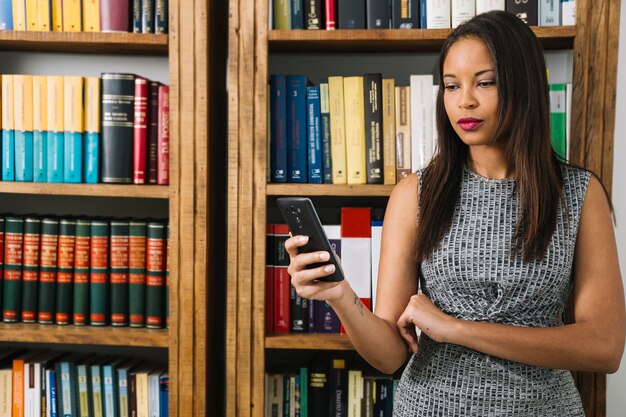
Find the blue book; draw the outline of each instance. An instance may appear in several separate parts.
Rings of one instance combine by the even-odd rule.
[[[290,0],[291,24],[291,29],[304,29],[304,10],[303,12],[304,7],[303,0]]]
[[[82,165],[83,147],[82,145],[83,137],[82,133],[65,131],[64,134],[64,155],[63,159],[64,161],[63,182],[68,183],[82,183]]]
[[[159,400],[160,408],[160,417],[168,417],[169,413],[169,378],[167,373],[163,373],[159,378],[160,392],[160,402]]]
[[[55,132],[49,131],[47,137],[47,180],[51,183],[63,183],[64,152],[64,132]]]
[[[420,0],[420,7],[419,5],[420,13],[420,28],[425,29],[427,28],[427,14],[426,10],[427,10],[426,4],[426,0]]]
[[[15,180],[22,182],[33,182],[33,154],[34,150],[33,145],[33,131],[23,131],[15,130]]]
[[[2,129],[2,181],[15,181],[15,139],[13,130],[8,130]]]
[[[118,401],[120,413],[120,417],[126,417],[130,416],[129,383],[128,375],[130,366],[127,364],[123,364],[125,365],[120,365],[117,369],[117,385]]]
[[[48,172],[47,165],[47,151],[48,147],[47,140],[47,132],[43,131],[33,131],[33,142],[34,164],[33,181],[38,182],[47,182],[47,176]]]
[[[287,182],[287,120],[286,113],[287,109],[286,104],[287,103],[286,96],[287,92],[286,87],[286,75],[272,75],[270,78],[270,112],[271,116],[270,121],[270,182]]]
[[[101,369],[101,365],[97,363],[90,365],[91,387],[91,403],[94,411],[94,415],[103,416],[104,414],[103,393],[102,378]]]
[[[307,128],[308,134],[307,138],[308,144],[308,183],[322,184],[323,180],[321,125],[320,104],[320,88],[316,86],[307,87]]]
[[[322,155],[323,175],[323,183],[328,184],[332,184],[332,167],[331,148],[330,117],[328,84],[325,79],[320,85],[320,104],[321,126]]]
[[[0,0],[0,30],[13,30],[13,21],[12,4],[12,0]]]
[[[47,383],[50,395],[50,401],[48,406],[50,411],[50,417],[57,417],[57,411],[58,407],[57,403],[56,386],[56,373],[53,369],[48,373],[49,377]]]
[[[99,155],[100,133],[94,133],[86,132],[84,140],[85,144],[84,151],[84,179],[86,183],[94,184],[99,182]]]
[[[116,392],[117,378],[117,373],[115,367],[109,364],[102,367],[103,388],[104,394],[104,417],[118,417],[117,396]]]
[[[304,183],[308,182],[307,169],[307,140],[306,117],[306,92],[307,80],[305,75],[288,75],[287,80],[287,153],[288,182],[297,183]]]

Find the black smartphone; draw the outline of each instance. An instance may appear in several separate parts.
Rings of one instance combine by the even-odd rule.
[[[340,281],[344,279],[344,274],[327,238],[314,206],[309,198],[295,197],[283,197],[277,199],[277,203],[283,217],[290,229],[293,236],[304,235],[309,237],[307,244],[299,248],[300,253],[306,253],[320,251],[327,251],[330,255],[330,260],[327,262],[314,263],[307,266],[308,269],[319,267],[330,263],[335,266],[335,270],[333,274],[320,278],[321,281],[334,282]]]

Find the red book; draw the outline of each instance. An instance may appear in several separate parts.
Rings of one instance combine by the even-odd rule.
[[[169,104],[169,86],[159,86],[158,97],[158,104],[159,108],[158,115],[158,152],[157,156],[158,162],[158,184],[163,185],[169,184],[169,174],[170,132],[169,121],[170,117]]]
[[[274,290],[273,281],[274,277],[273,256],[274,230],[274,224],[267,224],[266,237],[266,271],[265,294],[265,330],[266,334],[273,333],[274,318],[273,311],[274,299],[273,294]]]
[[[100,0],[100,28],[101,32],[129,32],[129,0]]]
[[[147,141],[148,109],[148,82],[145,78],[137,77],[135,79],[134,102],[134,120],[133,124],[134,128],[133,165],[133,184],[144,184],[146,180]]]
[[[147,155],[147,183],[152,184],[158,184],[158,160],[157,156],[158,152],[158,127],[159,99],[158,91],[160,83],[153,81],[149,83],[148,99],[148,108]]]
[[[327,30],[336,30],[336,5],[335,0],[325,0],[325,21]]]
[[[285,224],[274,224],[274,268],[274,312],[273,310],[274,322],[273,331],[277,333],[289,333],[290,329],[290,278],[287,271],[289,264],[289,257],[285,249],[284,244],[289,237],[289,227]]]

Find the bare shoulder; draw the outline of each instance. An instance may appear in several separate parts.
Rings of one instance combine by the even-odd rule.
[[[417,208],[419,182],[417,174],[412,174],[400,180],[395,186],[391,194],[389,204],[391,204],[395,201],[402,201],[403,205],[414,201],[415,208]]]
[[[596,216],[610,218],[610,205],[604,188],[600,181],[596,176],[592,174],[589,179],[587,190],[584,201],[581,221],[592,218],[596,218]]]
[[[413,230],[413,226],[417,224],[418,201],[418,191],[419,181],[417,175],[413,174],[404,178],[397,183],[392,192],[387,205],[384,224],[387,229],[394,228],[392,229],[401,228],[397,231],[407,232]]]

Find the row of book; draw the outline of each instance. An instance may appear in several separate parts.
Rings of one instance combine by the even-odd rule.
[[[396,86],[394,79],[383,78],[381,73],[358,76],[330,76],[318,86],[311,86],[305,75],[271,75],[269,88],[270,106],[269,117],[270,135],[269,144],[270,148],[269,181],[277,183],[283,182],[339,184],[395,184],[398,180],[427,165],[434,154],[437,142],[436,113],[436,100],[439,89],[432,75],[410,75],[410,86]],[[572,93],[571,84],[550,84],[552,145],[562,160],[568,158],[569,117]]]
[[[386,29],[390,28],[407,29],[439,29],[454,28],[478,14],[494,10],[507,11],[514,14],[530,26],[544,26],[575,25],[576,0],[399,0],[270,0],[270,28],[282,30],[301,29]]]
[[[55,417],[59,416],[84,417],[118,417],[147,416],[168,417],[169,383],[168,372],[160,365],[133,358],[122,358],[80,353],[67,353],[55,351],[27,351],[14,348],[0,349],[0,417]]]
[[[100,183],[169,184],[169,87],[132,74],[103,73],[101,77],[12,75],[6,74],[1,75],[2,85],[2,181],[67,183]]]
[[[265,417],[392,417],[393,396],[399,380],[386,376],[367,376],[362,369],[353,368],[345,358],[323,355],[321,359],[317,357],[306,366],[299,368],[297,372],[269,373],[265,374]]]
[[[6,323],[18,322],[47,324],[104,325],[158,328],[166,326],[168,312],[168,226],[166,222],[137,220],[69,219],[6,216],[0,218],[0,270],[3,278],[0,293],[2,320]]]
[[[107,32],[168,33],[168,0],[162,0],[0,0],[0,30],[72,32]]]
[[[289,265],[289,257],[284,248],[284,243],[289,237],[289,227],[283,224],[267,224],[266,292],[265,309],[266,333],[342,333],[341,325],[338,317],[329,305],[323,301],[311,301],[299,296],[291,284],[287,269]],[[382,221],[372,220],[371,209],[344,207],[341,211],[341,225],[323,225],[326,234],[334,251],[340,258],[344,274],[349,277],[351,286],[367,308],[374,309],[376,300],[375,296],[378,279],[378,269],[382,230]]]

